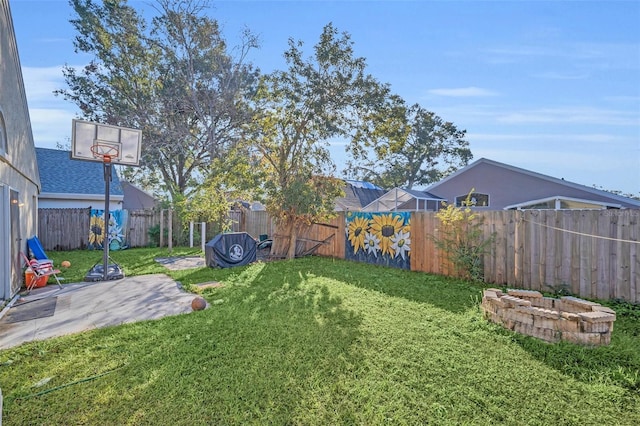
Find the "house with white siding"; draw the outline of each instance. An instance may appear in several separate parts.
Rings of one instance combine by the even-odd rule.
[[[31,124],[13,24],[8,0],[0,0],[0,300],[9,300],[18,293],[22,284],[22,272],[20,252],[26,250],[26,239],[36,234],[37,224],[38,197],[40,190],[40,179],[37,165]]]
[[[35,148],[42,189],[39,198],[39,208],[83,208],[104,209],[105,197],[105,191],[104,168],[103,163],[72,159],[69,151],[44,148]],[[113,170],[110,185],[110,211],[123,210],[124,192],[116,171]]]

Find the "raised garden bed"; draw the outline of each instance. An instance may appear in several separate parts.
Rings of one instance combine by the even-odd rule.
[[[543,296],[540,292],[527,290],[507,290],[506,294],[498,289],[488,289],[484,291],[481,305],[485,318],[508,329],[552,343],[563,341],[590,346],[606,345],[610,343],[613,324],[616,318],[615,311],[600,304],[569,296],[562,297],[558,299]]]

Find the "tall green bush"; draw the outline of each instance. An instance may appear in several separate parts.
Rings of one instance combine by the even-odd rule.
[[[462,206],[458,207],[453,204],[442,203],[446,207],[435,213],[440,223],[437,235],[433,237],[436,247],[444,253],[446,258],[454,268],[455,272],[459,277],[476,281],[483,281],[484,273],[483,256],[492,240],[493,234],[488,238],[484,238],[483,225],[484,218],[476,214],[472,209],[471,194],[475,191],[472,189],[467,196]]]

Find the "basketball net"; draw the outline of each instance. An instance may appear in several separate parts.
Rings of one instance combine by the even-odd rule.
[[[118,157],[119,151],[117,147],[110,145],[100,144],[98,143],[91,146],[91,151],[94,158],[100,158],[105,163],[111,163],[112,159]]]

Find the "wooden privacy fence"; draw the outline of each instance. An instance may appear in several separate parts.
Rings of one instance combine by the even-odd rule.
[[[160,211],[156,210],[128,210],[127,221],[127,229],[126,242],[131,247],[145,247],[150,245],[149,228],[160,225]]]
[[[64,208],[60,209],[38,209],[38,236],[45,250],[65,250],[86,249],[88,244],[91,208]],[[127,210],[125,238],[127,245],[131,247],[144,247],[150,245],[149,228],[160,223],[160,212],[155,210]]]
[[[246,232],[254,238],[258,239],[262,235],[266,235],[271,238],[276,232],[276,226],[274,221],[269,214],[265,211],[237,210],[230,211],[230,217],[232,224],[232,232]]]
[[[490,255],[485,260],[485,275],[488,282],[505,283],[521,288],[546,291],[565,288],[573,294],[588,298],[605,299],[622,299],[636,303],[640,302],[640,210],[552,211],[541,210],[518,212],[489,212],[487,225],[497,236]]]
[[[322,256],[344,258],[345,256],[345,247],[344,236],[345,226],[344,217],[341,215],[336,218],[323,222],[316,222],[299,230],[296,242],[295,252],[296,256],[304,256],[313,254]],[[275,258],[283,258],[287,256],[290,242],[290,237],[287,229],[281,229],[272,235],[273,243],[272,249],[270,254]]]
[[[565,210],[491,211],[477,212],[483,223],[484,238],[493,238],[483,259],[485,282],[504,286],[550,292],[566,290],[579,297],[608,300],[621,299],[640,304],[640,210]],[[39,236],[46,250],[66,250],[86,248],[89,226],[89,209],[39,209]],[[410,220],[410,254],[411,270],[452,276],[456,273],[435,245],[434,238],[438,238],[439,221],[434,212],[412,212]],[[326,223],[314,224],[300,234],[300,252],[304,252],[321,242],[314,250],[314,254],[345,259],[345,214],[340,212],[336,218]],[[256,239],[261,235],[276,236],[276,226],[265,211],[242,211],[231,216],[235,223],[233,230],[247,232]],[[130,211],[128,216],[127,239],[132,247],[149,245],[148,228],[159,224],[160,216],[158,211]]]
[[[321,256],[325,256],[341,258],[345,258],[345,224],[344,215],[341,215],[327,222],[312,224],[302,236],[304,245],[304,250],[308,251],[313,250],[313,253]]]
[[[83,249],[87,247],[88,241],[90,221],[90,208],[66,208],[64,209],[38,209],[38,236],[45,250],[64,250]]]
[[[62,208],[58,209],[38,209],[38,236],[46,250],[71,250],[87,248],[88,242],[91,208]],[[147,210],[127,210],[124,227],[126,244],[130,247],[146,247],[157,242],[152,240],[148,231],[153,227],[158,226],[157,233],[162,236],[161,246],[167,246],[167,236],[163,235],[167,232],[169,216],[168,210],[145,209]],[[265,211],[231,211],[230,218],[233,232],[247,232],[255,238],[264,235],[272,236],[275,232],[275,223]],[[206,239],[211,239],[216,233],[214,224],[207,224],[206,228],[207,232]],[[175,212],[172,217],[174,237],[178,233],[179,219]]]
[[[580,297],[605,300],[620,299],[640,304],[640,210],[567,210],[493,211],[477,212],[483,223],[484,238],[493,238],[483,259],[485,282],[504,286],[550,292],[565,290]],[[452,276],[456,273],[435,244],[434,239],[439,237],[439,221],[434,212],[411,212],[411,270]],[[341,258],[345,257],[345,237],[336,239],[333,245],[323,247],[317,254]],[[323,239],[325,228],[310,228],[305,238],[317,240]],[[344,224],[345,216],[341,213],[335,222]],[[344,237],[344,226],[341,233]]]
[[[90,208],[63,208],[59,209],[38,209],[38,236],[46,250],[71,250],[87,248],[90,222]],[[146,247],[152,244],[157,244],[159,241],[153,241],[149,234],[151,228],[158,226],[157,232],[161,237],[161,246],[167,246],[168,242],[165,234],[168,229],[169,214],[167,210],[145,209],[147,210],[127,210],[124,227],[126,244],[130,247]],[[266,211],[233,211],[229,215],[232,225],[232,232],[247,232],[255,238],[264,235],[272,236],[275,232],[275,224]],[[208,240],[217,234],[214,224],[206,224],[207,235],[204,237]],[[178,232],[179,220],[178,215],[174,213],[172,217],[174,238]]]

